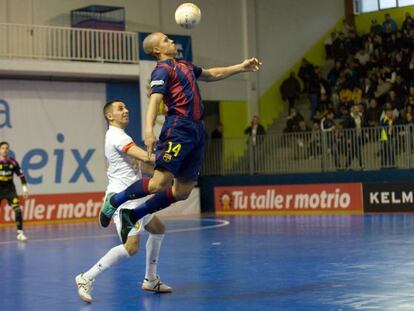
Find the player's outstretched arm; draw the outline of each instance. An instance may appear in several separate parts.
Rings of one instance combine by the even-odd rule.
[[[230,66],[224,67],[218,67],[206,69],[203,69],[201,74],[198,80],[209,82],[218,81],[239,73],[246,72],[254,72],[258,70],[262,64],[257,58],[250,58],[243,61],[242,63]]]

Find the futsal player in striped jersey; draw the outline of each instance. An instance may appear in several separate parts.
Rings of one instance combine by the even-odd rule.
[[[143,42],[144,52],[156,58],[157,64],[152,73],[150,86],[151,90],[146,118],[144,139],[149,157],[152,153],[156,142],[153,128],[155,123],[157,108],[163,100],[168,108],[166,119],[160,135],[156,150],[155,172],[152,178],[139,180],[123,191],[118,193],[111,193],[107,196],[99,216],[102,226],[108,226],[110,219],[120,205],[129,200],[144,197],[150,194],[156,194],[137,207],[130,215],[131,222],[134,223],[146,215],[167,207],[177,201],[186,199],[196,184],[202,163],[205,143],[205,130],[203,122],[203,106],[197,80],[210,82],[221,80],[239,73],[257,71],[261,64],[256,58],[251,58],[233,66],[204,69],[184,60],[177,59],[177,48],[173,40],[161,32],[156,32],[147,36]]]
[[[75,280],[80,298],[87,303],[92,303],[92,284],[99,275],[114,264],[137,253],[139,246],[141,233],[149,233],[146,245],[146,271],[144,280],[141,287],[145,290],[160,293],[172,292],[172,288],[161,282],[157,272],[158,259],[161,245],[164,235],[165,227],[163,222],[156,215],[148,214],[133,225],[130,221],[128,213],[145,200],[144,198],[125,202],[112,216],[119,236],[122,243],[112,248],[94,265],[87,271],[76,276]],[[104,114],[109,126],[105,138],[105,156],[108,164],[107,173],[109,183],[106,193],[120,191],[142,178],[141,171],[135,164],[134,159],[147,160],[147,153],[142,149],[137,147],[131,137],[126,134],[124,130],[129,121],[129,113],[124,103],[118,99],[106,104],[104,108]]]

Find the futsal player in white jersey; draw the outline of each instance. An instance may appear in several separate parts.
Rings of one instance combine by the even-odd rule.
[[[122,244],[112,248],[94,265],[87,271],[76,276],[75,280],[80,298],[87,303],[92,303],[91,289],[96,277],[117,262],[133,255],[138,251],[140,242],[140,234],[145,232],[149,233],[146,245],[146,268],[145,277],[141,287],[145,290],[161,293],[171,292],[172,288],[162,283],[157,273],[157,268],[159,253],[165,230],[163,222],[154,215],[150,214],[142,218],[135,224],[131,224],[129,213],[147,198],[129,201],[120,207],[112,217]],[[136,181],[142,177],[141,170],[136,164],[138,160],[146,161],[148,156],[146,151],[136,146],[132,139],[124,130],[129,122],[128,110],[123,102],[119,100],[115,100],[106,104],[104,108],[104,114],[109,126],[105,138],[105,154],[108,166],[107,173],[109,183],[105,194],[122,191]]]

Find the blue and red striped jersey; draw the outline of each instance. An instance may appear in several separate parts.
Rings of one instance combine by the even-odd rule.
[[[185,117],[197,121],[202,120],[204,109],[197,81],[202,72],[202,68],[198,67],[191,63],[184,60],[171,60],[159,61],[151,76],[151,93],[159,93],[163,94],[163,100],[168,109],[167,115],[176,115]]]

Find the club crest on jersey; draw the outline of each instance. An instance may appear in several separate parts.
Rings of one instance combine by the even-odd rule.
[[[164,81],[162,80],[154,80],[150,82],[150,86],[151,88],[155,86],[160,86],[164,85]]]
[[[172,155],[171,155],[167,153],[165,153],[163,157],[163,160],[166,162],[170,162],[172,158]]]

